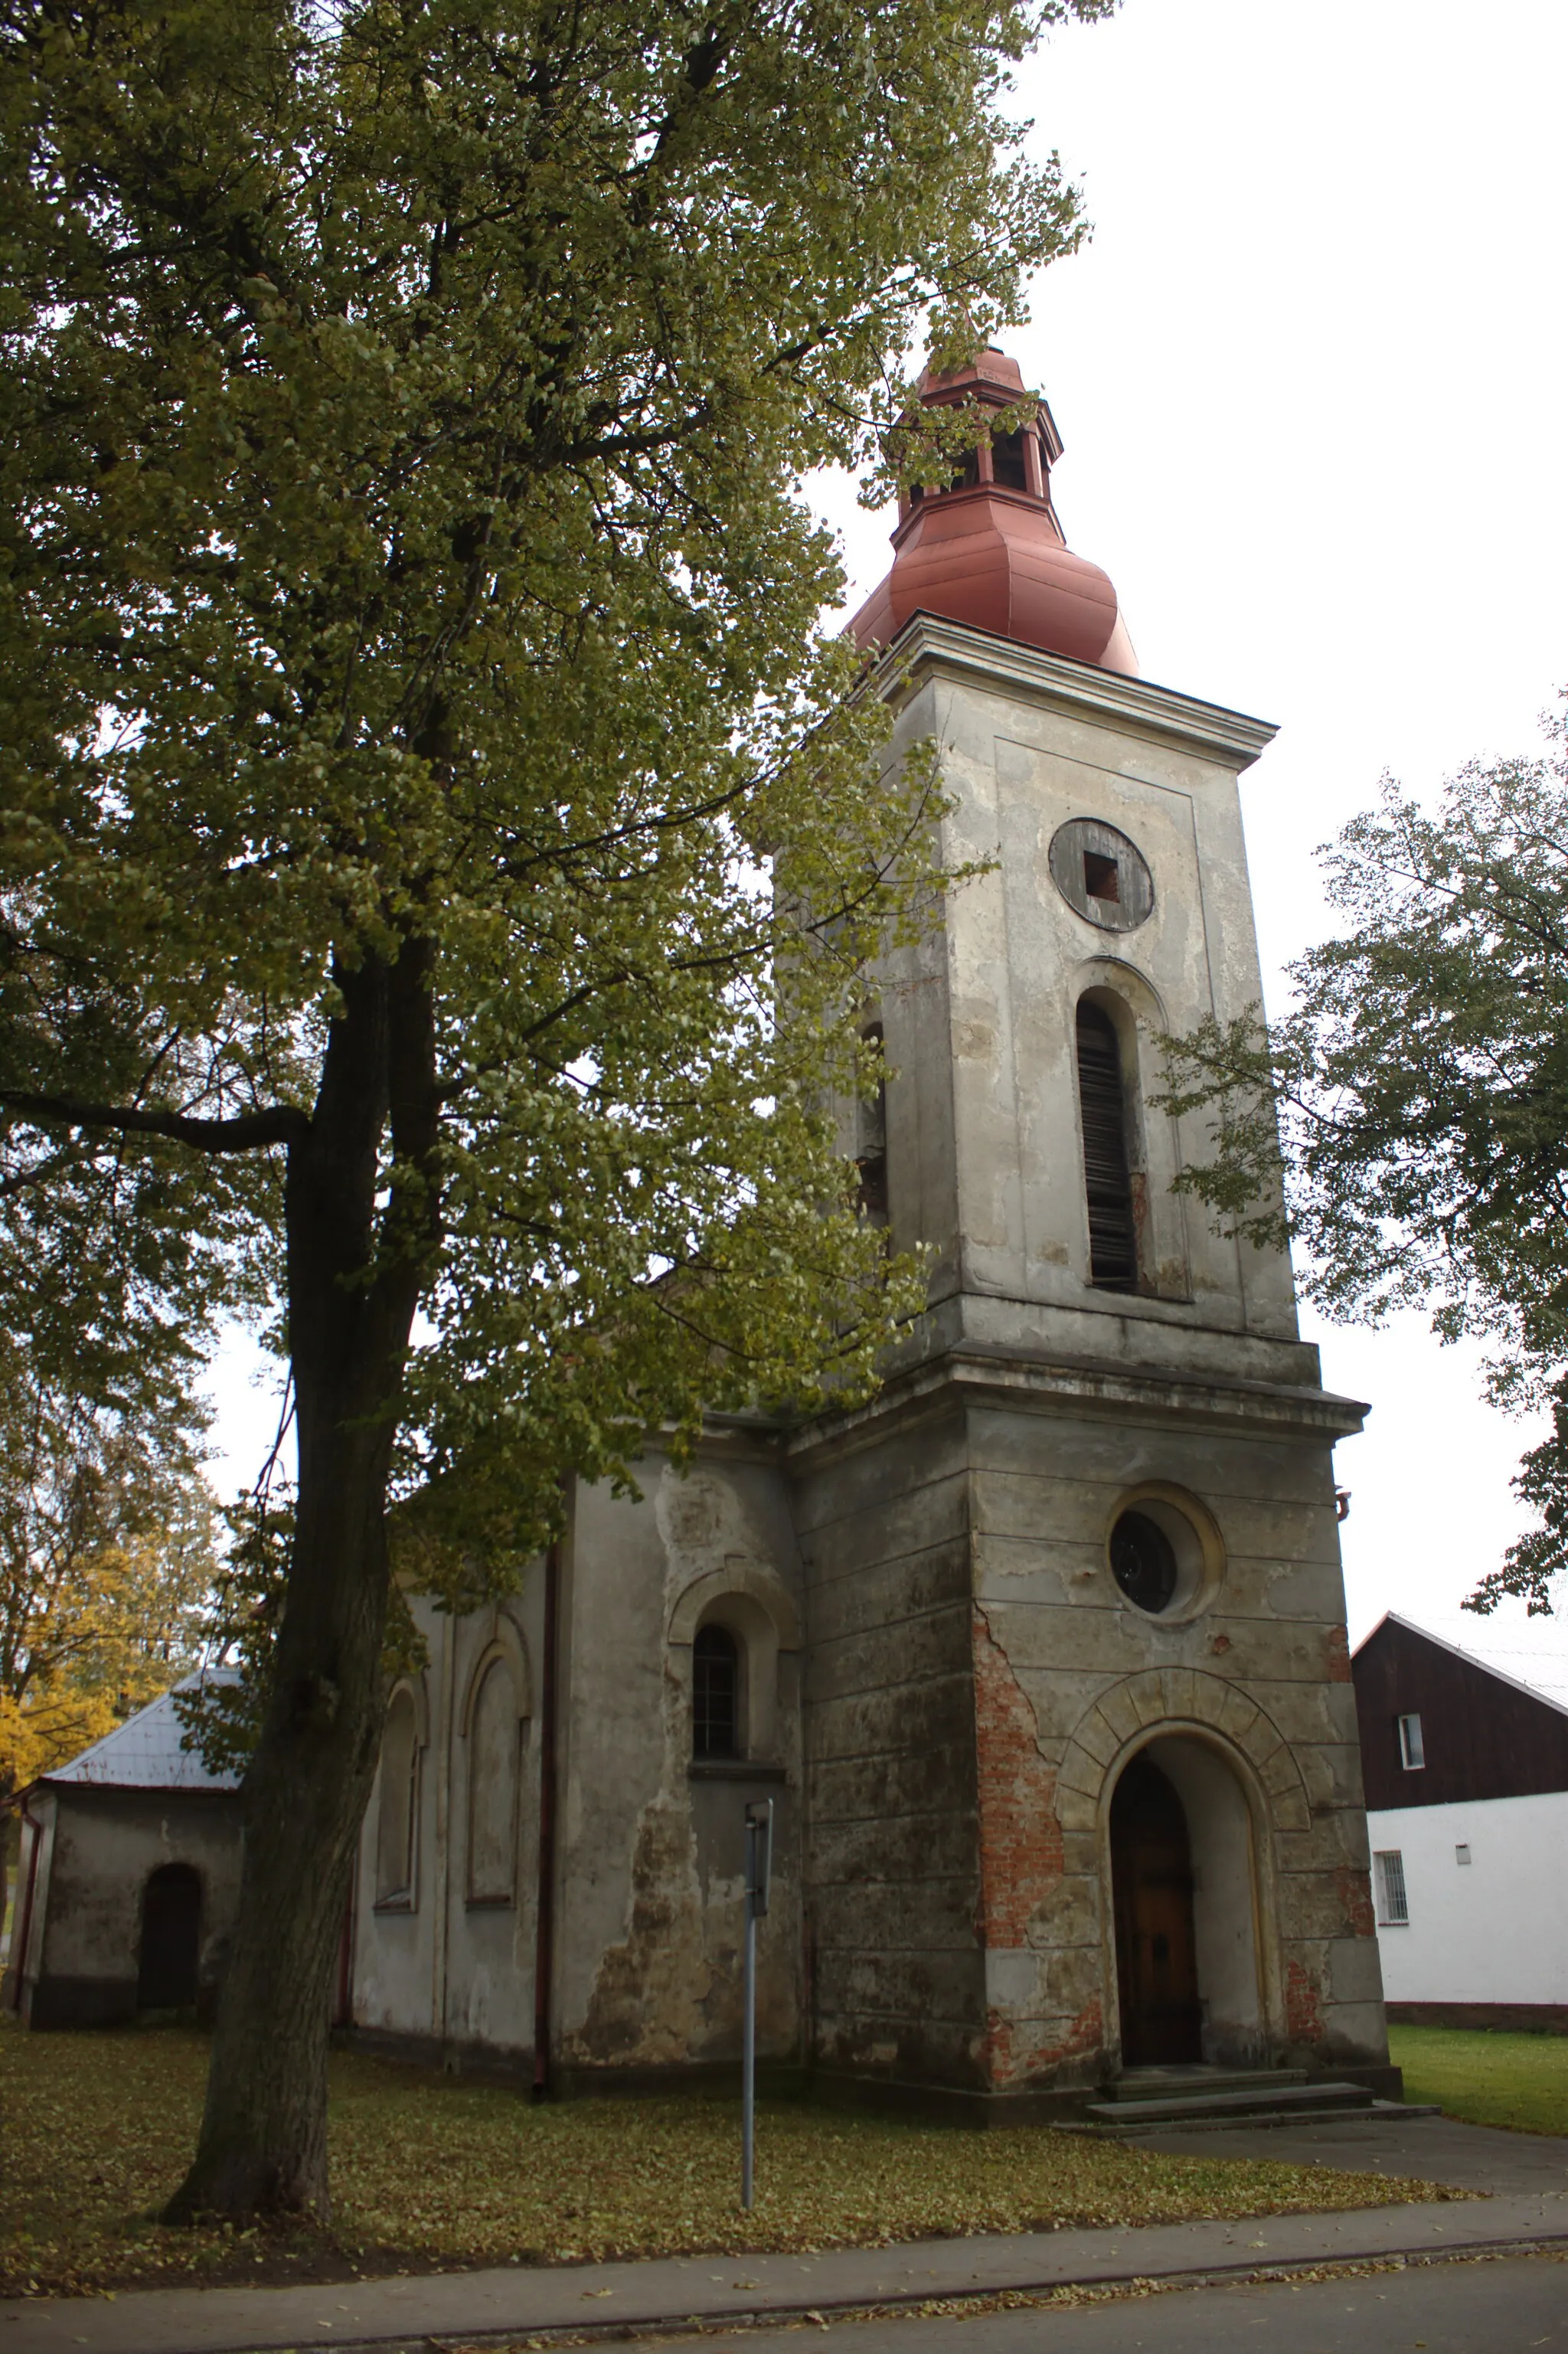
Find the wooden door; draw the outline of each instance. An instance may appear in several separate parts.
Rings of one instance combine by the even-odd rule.
[[[1110,1823],[1113,1886],[1123,2062],[1128,2066],[1191,2063],[1202,2059],[1201,2021],[1193,1923],[1192,1877],[1187,1822],[1180,1797],[1167,1776],[1145,1755],[1139,1755],[1126,1767],[1112,1798]]]

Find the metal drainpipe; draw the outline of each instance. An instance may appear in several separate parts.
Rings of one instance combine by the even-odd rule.
[[[42,1826],[34,1821],[27,1810],[27,1790],[23,1790],[16,1801],[22,1823],[32,1832],[32,1838],[19,1937],[14,1939],[12,1959],[14,1980],[13,2008],[19,2016],[22,2009],[25,1970],[31,1931],[38,1860],[42,1843]]]
[[[546,1554],[541,1705],[541,1755],[536,1903],[535,1987],[532,2097],[537,2102],[548,2097],[553,1959],[557,1791],[558,1641],[560,1547],[553,1543]]]

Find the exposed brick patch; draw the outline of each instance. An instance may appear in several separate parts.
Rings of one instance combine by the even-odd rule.
[[[1345,1865],[1337,1868],[1335,1875],[1346,1925],[1351,1935],[1370,1937],[1375,1935],[1375,1918],[1369,1874],[1356,1867]]]
[[[1325,1664],[1325,1677],[1329,1681],[1350,1682],[1352,1679],[1347,1632],[1344,1627],[1335,1627],[1328,1631]]]
[[[1023,2036],[1035,2022],[1013,2020],[993,2008],[989,2010],[983,2045],[988,2082],[994,2086],[1010,2084],[1035,2076],[1069,2060],[1099,2053],[1104,2042],[1102,2007],[1097,1997],[1071,2020],[1065,2036],[1058,2043],[1014,2053],[1014,2038]]]
[[[1015,1949],[1027,1945],[1030,1920],[1060,1880],[1064,1867],[1062,1833],[1055,1811],[1056,1771],[1040,1752],[1036,1716],[982,1607],[974,1606],[972,1632],[980,1853],[980,1932],[986,1949]]]
[[[1313,2042],[1321,2040],[1324,2030],[1319,2009],[1320,1989],[1318,1979],[1298,1962],[1292,1960],[1288,1965],[1287,1978],[1287,2023],[1288,2038],[1294,2042]]]

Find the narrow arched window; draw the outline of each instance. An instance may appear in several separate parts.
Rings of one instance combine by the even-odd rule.
[[[389,1706],[383,1740],[376,1849],[376,1904],[406,1907],[412,1904],[418,1746],[414,1697],[406,1685],[395,1693]]]
[[[856,1109],[856,1161],[860,1182],[860,1206],[870,1223],[885,1225],[888,1219],[888,1191],[885,1082],[883,1065],[884,1034],[880,1023],[863,1032],[863,1042],[874,1055],[875,1085],[858,1099]]]
[[[699,1628],[694,1642],[693,1757],[694,1761],[733,1759],[739,1755],[740,1723],[740,1652],[736,1639],[726,1628],[711,1624]]]
[[[1097,1004],[1083,1000],[1076,1010],[1076,1044],[1090,1252],[1090,1280],[1093,1287],[1121,1291],[1136,1291],[1138,1281],[1137,1243],[1127,1137],[1127,1113],[1118,1037],[1109,1015]]]
[[[490,1660],[474,1695],[469,1726],[469,1903],[479,1905],[512,1903],[515,1891],[521,1721],[515,1683],[505,1659],[498,1656]]]

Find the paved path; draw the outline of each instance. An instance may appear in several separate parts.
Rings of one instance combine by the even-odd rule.
[[[1321,2215],[948,2240],[801,2256],[709,2257],[566,2268],[519,2267],[313,2286],[156,2290],[98,2298],[0,2303],[0,2354],[262,2354],[262,2349],[378,2344],[386,2348],[615,2324],[619,2327],[757,2319],[1066,2285],[1113,2285],[1144,2278],[1202,2279],[1270,2266],[1547,2245],[1568,2253],[1568,2144],[1430,2122],[1363,2126],[1362,2135],[1423,2135],[1401,2154],[1400,2169],[1447,2181],[1462,2168],[1467,2189],[1509,2180],[1497,2197]],[[1301,2157],[1307,2135],[1333,2134],[1329,2126],[1236,2137],[1266,2141],[1269,2157]],[[913,2320],[898,2323],[909,2353],[940,2344]],[[1176,2306],[1160,2299],[1160,2346],[1173,2349]],[[965,2324],[964,2354],[982,2354],[973,2332],[992,2326],[977,2318]],[[1359,2142],[1352,2153],[1337,2144],[1330,2163],[1369,2163]],[[852,2354],[877,2344],[870,2324],[856,2326]],[[802,2354],[814,2338],[789,2332],[790,2354]],[[1227,2135],[1181,2137],[1213,2150]],[[761,2354],[762,2339],[747,2333],[747,2354]],[[1034,2321],[1055,2327],[1069,2317],[1044,2314]],[[1043,2354],[1067,2339],[1041,2337]],[[1139,2342],[1107,2338],[1107,2348]]]
[[[1354,2170],[1413,2176],[1466,2190],[1492,2193],[1568,2192],[1568,2137],[1537,2136],[1466,2125],[1438,2116],[1401,2120],[1330,2120],[1284,2128],[1223,2127],[1211,2130],[1156,2131],[1129,2137],[1133,2145],[1170,2154],[1284,2160]]]
[[[1404,2349],[1429,2349],[1431,2354],[1568,2354],[1568,2267],[1562,2259],[1540,2257],[1458,2266],[1414,2267],[1404,2273],[1325,2282],[1224,2287],[1119,2300],[1075,2311],[1025,2310],[971,2317],[957,2328],[949,2318],[841,2324],[822,2334],[767,2328],[701,2339],[703,2354],[1402,2354]]]

